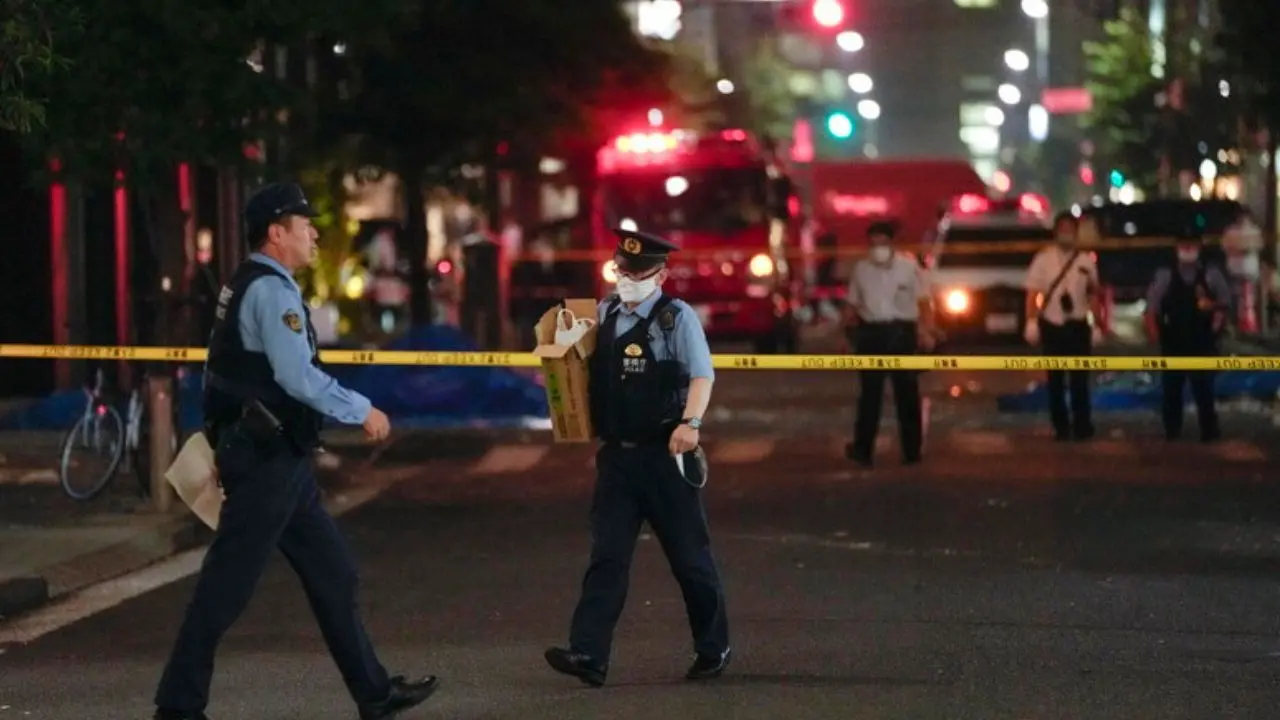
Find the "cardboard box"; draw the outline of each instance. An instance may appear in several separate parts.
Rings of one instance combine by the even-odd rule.
[[[597,301],[593,299],[571,299],[566,301],[564,307],[554,306],[542,316],[535,328],[537,346],[532,353],[542,361],[545,387],[555,442],[563,443],[590,442],[596,435],[591,421],[588,385],[588,361],[595,350],[598,327],[595,323],[597,319]],[[575,320],[588,319],[594,324],[578,343],[563,346],[555,341],[558,324],[568,319],[568,315],[561,317],[561,310],[568,310]]]

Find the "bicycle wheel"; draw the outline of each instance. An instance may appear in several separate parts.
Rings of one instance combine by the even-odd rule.
[[[137,431],[136,444],[130,447],[133,467],[141,497],[150,497],[152,478],[150,412],[145,401],[140,403],[137,408]],[[181,439],[181,433],[178,423],[178,414],[175,407],[173,414],[173,423],[170,438],[170,457],[176,457]]]
[[[71,498],[78,501],[90,500],[99,494],[112,479],[123,454],[125,439],[125,428],[118,411],[109,405],[101,405],[95,413],[83,416],[67,434],[62,444],[59,478],[62,489]]]

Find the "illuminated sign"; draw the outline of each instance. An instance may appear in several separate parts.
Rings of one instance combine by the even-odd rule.
[[[826,205],[835,215],[861,217],[890,216],[895,205],[890,198],[880,195],[866,195],[844,194],[829,190],[823,197]]]
[[[1047,88],[1042,92],[1040,104],[1051,114],[1077,114],[1089,112],[1093,106],[1093,99],[1091,93],[1086,88]]]

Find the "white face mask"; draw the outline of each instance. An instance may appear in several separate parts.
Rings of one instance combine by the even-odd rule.
[[[892,247],[885,245],[878,245],[870,249],[870,257],[875,262],[883,264],[888,262],[893,256],[893,251]]]
[[[1177,253],[1179,261],[1184,264],[1193,264],[1197,262],[1199,258],[1199,251],[1195,249],[1188,250],[1178,250]]]
[[[616,285],[619,299],[627,303],[639,303],[646,299],[656,291],[657,287],[656,276],[637,281],[623,276],[619,276]]]

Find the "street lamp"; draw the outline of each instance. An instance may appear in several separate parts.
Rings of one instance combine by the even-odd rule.
[[[881,107],[878,102],[870,99],[863,99],[857,103],[857,111],[860,116],[868,120],[875,120],[879,118],[881,114]]]
[[[863,95],[868,93],[873,89],[874,85],[872,78],[868,74],[859,72],[850,75],[847,82],[850,90],[857,94]]]
[[[1049,6],[1046,0],[1022,0],[1021,7],[1023,12],[1032,19],[1041,19],[1047,17],[1049,10]]]
[[[732,94],[735,89],[734,83],[727,79],[720,79],[716,84],[717,89],[720,93],[725,95]]]
[[[1004,83],[999,86],[997,93],[1000,100],[1007,105],[1013,106],[1018,104],[1022,98],[1022,93],[1018,87],[1010,83]]]
[[[836,38],[836,42],[839,48],[845,52],[852,53],[860,52],[865,46],[865,39],[861,33],[854,31],[845,31],[838,34]]]
[[[1024,51],[1017,49],[1010,49],[1005,52],[1004,57],[1005,64],[1012,70],[1016,72],[1025,72],[1030,66],[1030,59]]]

